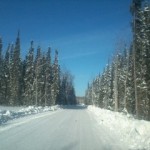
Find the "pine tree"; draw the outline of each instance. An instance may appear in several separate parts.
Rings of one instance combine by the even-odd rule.
[[[87,89],[85,93],[85,104],[88,105],[92,104],[91,101],[92,100],[91,95],[91,90],[90,83],[88,83]]]
[[[22,60],[21,63],[21,70],[20,68],[21,73],[20,84],[20,91],[21,95],[20,98],[21,96],[20,101],[20,105],[24,105],[26,103],[24,103],[25,89],[25,80],[23,79],[25,79],[26,65],[26,60]]]
[[[9,44],[3,59],[2,50],[3,45],[2,42],[2,38],[0,38],[0,104],[10,105],[14,106],[15,105],[33,105],[48,106],[56,104],[62,104],[60,94],[60,88],[61,84],[60,77],[60,67],[58,61],[58,52],[56,49],[55,54],[54,62],[55,63],[51,64],[51,50],[49,47],[46,56],[44,53],[42,54],[40,46],[37,49],[37,54],[34,60],[34,55],[33,40],[28,53],[25,59],[21,59],[20,54],[21,50],[20,39],[20,33],[18,32],[15,44]],[[67,79],[66,86],[66,92],[65,96],[67,101],[66,104],[75,104],[76,102],[75,91],[72,79],[70,74]]]
[[[138,89],[137,89],[139,78],[137,74],[137,71],[139,75],[140,70],[139,70],[140,68],[139,63],[141,63],[140,61],[138,64],[137,59],[139,62],[140,58],[140,51],[139,47],[136,46],[140,45],[137,43],[139,42],[138,39],[138,31],[140,27],[139,13],[141,6],[141,0],[133,0],[131,7],[131,12],[133,16],[133,26],[132,24],[133,28],[132,26],[133,30],[133,56],[134,72],[134,84],[135,100],[135,104],[136,116],[139,117],[139,101],[137,93],[138,93]]]
[[[133,58],[133,54],[132,45],[131,48],[129,50],[129,55],[128,70],[126,82],[126,101],[125,106],[127,110],[127,112],[131,114],[135,114],[135,89],[134,84],[135,86],[134,79],[134,65],[133,61],[134,62]]]
[[[143,17],[144,15],[143,20],[144,36],[144,43],[143,41],[144,45],[143,46],[145,54],[145,66],[146,70],[145,74],[146,86],[146,92],[145,96],[146,94],[145,105],[145,112],[144,112],[146,117],[145,118],[145,119],[150,120],[150,68],[149,70],[150,66],[150,50],[149,52],[150,46],[150,4],[146,3],[145,4],[144,10],[143,13]]]
[[[46,74],[47,64],[46,57],[43,53],[42,59],[42,63],[41,66],[42,64],[41,71],[40,86],[41,99],[40,97],[41,100],[40,101],[40,105],[45,106],[47,103],[47,91],[46,93],[47,88],[47,84],[48,82],[46,78],[47,78]]]
[[[106,67],[105,74],[105,96],[106,94],[105,99],[106,103],[105,101],[105,107],[104,108],[108,109],[112,109],[112,90],[113,92],[112,84],[113,86],[112,77],[113,79],[112,74],[112,68],[110,64],[109,63]]]
[[[115,58],[113,63],[114,67],[114,84],[113,82],[114,86],[114,110],[117,111],[119,110],[119,104],[118,93],[119,89],[118,86],[118,82],[119,70],[118,72],[119,64],[119,54],[117,54]]]
[[[11,105],[19,105],[21,104],[20,99],[21,101],[21,89],[22,91],[21,86],[21,66],[20,51],[21,50],[20,47],[20,38],[19,31],[18,33],[14,49],[13,54],[13,56],[11,64],[11,75],[10,80],[11,84],[10,82],[11,86]]]
[[[41,77],[42,63],[42,57],[40,45],[37,49],[37,53],[35,61],[35,72],[34,87],[34,91],[35,99],[35,103],[36,107],[38,105],[40,105],[41,101],[41,89],[42,91],[41,86]]]
[[[98,106],[99,94],[99,77],[97,77],[93,80],[92,87],[92,103],[96,106]]]
[[[76,100],[75,91],[73,83],[73,76],[67,71],[62,73],[61,74],[61,79],[60,88],[59,97],[58,97],[59,99],[57,100],[57,104],[66,105],[74,105],[76,104]]]
[[[150,17],[143,15],[145,14],[143,6],[143,1],[141,0],[133,0],[132,6],[133,22],[133,49],[134,75],[134,80],[135,98],[135,103],[136,117],[139,118],[144,118],[144,114],[143,110],[145,110],[145,105],[147,97],[148,96],[144,97],[143,96],[147,95],[147,87],[146,82],[147,82],[145,77],[147,68],[145,56],[147,55],[147,50],[145,49],[149,49],[148,43],[149,39],[148,40],[148,35],[146,32],[146,27],[148,30],[148,23],[146,23],[146,20]]]
[[[34,76],[35,78],[34,73],[34,54],[33,41],[31,41],[31,45],[27,56],[26,58],[26,62],[25,75],[24,80],[25,84],[24,99],[24,104],[27,105],[33,105],[35,104],[34,89]]]
[[[99,77],[99,85],[97,79],[93,80],[93,82],[89,85],[87,91],[86,89],[86,94],[87,104],[92,104],[97,103],[97,98],[95,100],[95,96],[97,97],[98,93],[99,93],[98,105],[99,107],[113,110],[118,111],[123,111],[127,113],[130,113],[136,116],[136,118],[150,120],[150,68],[150,50],[149,52],[150,44],[150,5],[146,1],[142,0],[132,0],[131,12],[133,16],[133,22],[132,26],[133,32],[133,42],[132,42],[129,50],[126,48],[123,53],[117,53],[111,63],[110,67],[106,67],[103,72]],[[94,100],[94,103],[91,103],[91,99]]]
[[[43,91],[45,91],[44,95],[45,99],[45,106],[46,106],[49,105],[47,106],[51,105],[52,101],[51,103],[51,92],[52,78],[52,73],[51,58],[51,48],[49,47],[47,52],[45,66],[45,90]]]
[[[60,68],[58,62],[58,52],[56,49],[55,53],[55,57],[54,62],[52,68],[52,86],[51,90],[52,94],[51,92],[52,100],[52,105],[54,105],[55,104],[59,94],[60,79]]]
[[[9,67],[10,79],[10,94],[9,105],[13,105],[14,104],[14,100],[12,94],[13,78],[13,64],[14,66],[13,62],[14,48],[14,44],[11,44],[10,53]]]
[[[4,103],[3,102],[3,93],[4,95],[3,91],[4,93],[3,88],[3,75],[4,77],[3,70],[4,72],[3,68],[4,70],[3,65],[3,61],[2,50],[3,44],[2,43],[2,39],[0,36],[0,104]]]
[[[127,111],[127,82],[129,70],[129,49],[128,51],[126,47],[125,47],[122,59],[123,63],[122,61],[123,65],[122,72],[123,84],[124,88],[123,95],[123,105],[124,103],[123,110],[126,111]]]
[[[11,45],[9,44],[7,49],[6,52],[4,62],[4,102],[5,100],[4,104],[6,105],[9,105],[10,93],[10,67],[9,69],[10,65],[10,51]]]
[[[141,56],[142,60],[141,63],[142,67],[141,68],[141,73],[142,75],[141,80],[142,80],[140,88],[141,93],[140,96],[141,94],[140,100],[141,98],[140,105],[140,117],[144,119],[149,119],[150,103],[149,88],[150,90],[149,85],[150,78],[149,71],[150,55],[149,51],[150,45],[150,8],[146,2],[144,6],[144,7],[141,12],[141,24],[140,35],[141,51],[142,49]]]

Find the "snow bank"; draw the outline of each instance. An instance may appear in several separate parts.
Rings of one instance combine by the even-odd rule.
[[[40,107],[31,106],[22,108],[18,110],[18,109],[16,106],[16,110],[12,107],[13,108],[9,107],[2,107],[1,105],[0,110],[0,125],[5,123],[9,120],[15,119],[18,118],[29,115],[34,114],[45,112],[50,111],[54,111],[60,108],[58,105],[54,105],[56,106],[47,107],[49,106],[44,107],[38,106]]]
[[[94,113],[95,117],[99,124],[102,124],[107,127],[113,132],[115,132],[120,135],[121,139],[119,139],[127,143],[128,143],[130,150],[150,150],[150,122],[142,120],[138,120],[134,119],[131,115],[128,114],[126,115],[122,113],[114,112],[105,109],[101,109],[97,107],[92,106],[88,106],[88,110]]]

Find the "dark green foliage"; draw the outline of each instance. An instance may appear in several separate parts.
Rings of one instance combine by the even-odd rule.
[[[52,105],[55,104],[56,101],[58,97],[60,88],[59,89],[60,85],[60,67],[58,63],[58,52],[59,51],[55,50],[55,55],[54,62],[52,66],[52,79],[51,94],[51,101]]]
[[[47,53],[43,55],[40,45],[37,49],[37,53],[34,59],[34,50],[33,41],[32,41],[27,55],[24,60],[21,60],[20,54],[21,52],[20,35],[18,31],[18,34],[15,45],[9,44],[3,59],[2,50],[3,45],[2,42],[2,38],[0,38],[0,105],[25,105],[48,106],[58,104],[75,104],[76,100],[74,88],[72,81],[69,81],[70,84],[67,85],[67,93],[64,92],[63,94],[59,91],[65,91],[62,88],[62,83],[65,81],[62,81],[63,77],[60,77],[61,72],[60,67],[58,60],[58,50],[55,51],[55,56],[54,61],[55,62],[51,63],[51,48],[48,48]],[[60,96],[64,96],[65,93],[67,98],[67,103],[63,103],[63,98]]]
[[[45,90],[44,97],[44,101],[45,105],[52,105],[51,91],[52,79],[52,72],[51,57],[51,49],[49,46],[47,53],[45,61],[45,71],[44,75],[45,73],[44,80],[44,92]]]
[[[66,105],[74,105],[78,102],[76,102],[75,90],[73,84],[73,76],[67,71],[65,72],[63,72],[61,76],[60,89],[59,95],[59,99],[58,100],[60,101],[56,101],[59,103],[57,104]]]
[[[133,18],[132,28],[133,34],[133,40],[129,49],[129,51],[125,46],[125,50],[120,50],[121,53],[117,53],[111,63],[111,64],[107,65],[103,73],[94,80],[88,87],[86,94],[86,104],[93,104],[103,108],[110,109],[116,111],[120,111],[127,112],[133,114],[136,118],[150,120],[150,4],[143,0],[132,0],[131,11]]]
[[[21,52],[20,46],[20,42],[19,31],[18,34],[15,45],[13,52],[13,55],[11,65],[10,80],[11,89],[10,90],[10,95],[11,103],[9,104],[14,105],[21,105],[21,86],[20,88],[21,84],[20,85],[21,81],[21,65],[20,50]]]
[[[4,74],[4,68],[3,70],[4,65],[2,51],[3,46],[2,42],[2,38],[0,36],[0,92],[1,90],[0,95],[0,104],[4,103],[4,98],[3,100],[4,96],[3,97],[4,94],[4,80],[3,82]]]
[[[4,85],[4,104],[7,105],[9,104],[10,94],[10,67],[9,69],[10,61],[10,49],[11,47],[9,43],[7,50],[6,51],[4,62],[4,79],[3,77]]]
[[[26,105],[33,105],[35,104],[34,89],[34,80],[35,76],[33,75],[35,75],[34,68],[34,54],[33,41],[31,41],[31,46],[29,50],[28,55],[26,57],[25,71],[24,82],[24,96],[23,94],[24,99],[23,97],[24,101],[23,104]]]

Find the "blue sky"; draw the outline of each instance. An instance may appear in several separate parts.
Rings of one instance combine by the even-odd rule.
[[[44,52],[49,45],[53,51],[58,48],[59,54],[59,60],[62,69],[67,68],[74,76],[74,82],[77,96],[84,96],[85,90],[89,81],[90,81],[103,70],[108,60],[113,54],[113,53],[117,48],[120,43],[129,42],[131,38],[130,24],[131,20],[131,16],[129,10],[130,5],[131,1],[129,0],[42,0],[0,0],[0,35],[3,39],[4,46],[11,42],[15,40],[17,33],[19,28],[21,35],[22,57],[26,54],[30,45],[30,41],[34,40],[35,49],[40,44]]]

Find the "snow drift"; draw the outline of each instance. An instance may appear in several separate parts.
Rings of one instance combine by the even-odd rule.
[[[116,132],[121,137],[120,141],[121,140],[128,144],[130,150],[150,150],[150,122],[142,120],[138,120],[134,119],[131,115],[117,112],[113,112],[109,110],[103,109],[93,106],[88,106],[88,110],[94,113],[95,117],[99,124],[102,124],[107,127],[113,132]]]
[[[39,107],[33,106],[23,107],[25,108],[21,107],[19,110],[19,107],[5,107],[1,106],[0,109],[0,125],[5,123],[10,120],[22,117],[33,114],[36,114],[44,112],[57,110],[60,107],[57,105],[49,107],[48,106],[44,107],[39,106]]]

